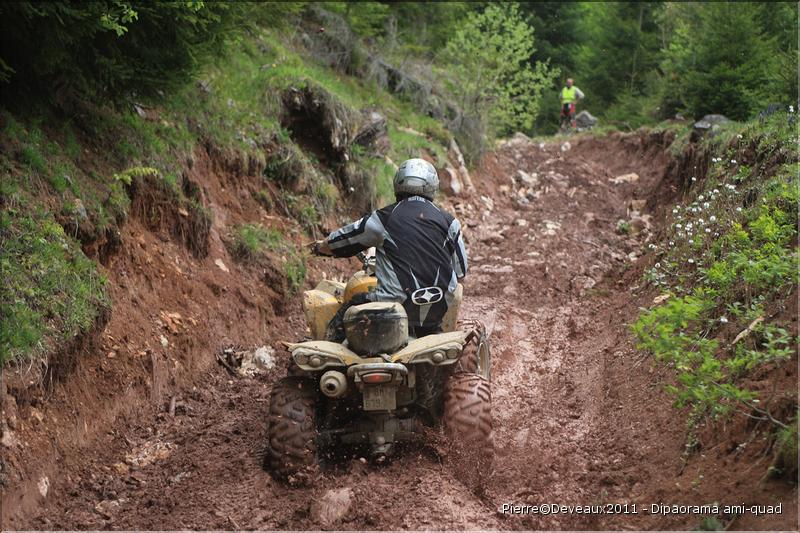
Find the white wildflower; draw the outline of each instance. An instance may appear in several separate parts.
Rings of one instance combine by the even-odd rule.
[[[675,245],[674,241],[670,241],[669,244],[670,246],[674,246]]]
[[[744,137],[740,134],[737,134],[737,139],[741,139]]]
[[[733,165],[737,164],[737,161],[735,159],[732,159],[730,160],[731,164],[735,164]]]
[[[725,323],[729,322],[728,321],[727,317],[723,316],[719,318],[719,321],[724,324]]]
[[[719,190],[715,188],[713,191],[713,194],[718,194],[719,192]]]
[[[794,107],[793,105],[789,105],[789,113],[793,113],[795,112]]]
[[[710,207],[710,203],[708,202],[704,202],[703,204],[703,208],[709,209],[708,208]]]
[[[709,221],[713,223],[714,222],[717,220],[715,215],[711,215],[709,219]]]
[[[696,182],[696,177],[692,177],[691,180],[692,182]]]
[[[710,228],[706,228],[705,231],[706,233],[710,233],[711,231],[711,229]]]
[[[677,209],[673,209],[672,212],[673,214],[677,214],[678,212],[678,210]]]
[[[741,212],[742,210],[742,208],[741,207],[737,207],[736,210],[736,212]]]
[[[661,266],[660,262],[656,262],[658,263],[655,263],[654,267],[656,268],[660,268]]]
[[[689,258],[688,261],[689,264],[694,264],[695,261],[693,260],[695,259]]]
[[[677,224],[675,226],[677,229],[681,229],[682,228],[682,224]]]
[[[694,240],[693,239],[689,239],[688,242],[688,243],[692,245],[694,244]]]

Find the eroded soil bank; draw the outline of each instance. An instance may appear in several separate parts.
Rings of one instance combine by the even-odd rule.
[[[125,378],[135,373],[117,371],[118,389],[100,391],[92,377],[112,370],[117,361],[103,352],[78,373],[82,382],[68,385],[36,410],[43,418],[20,435],[47,437],[37,424],[47,424],[50,431],[73,432],[72,438],[59,437],[59,462],[45,471],[49,484],[46,498],[28,492],[26,502],[4,502],[3,528],[67,529],[380,529],[693,529],[702,519],[693,515],[656,515],[642,511],[651,504],[783,503],[783,515],[738,518],[731,529],[791,529],[797,527],[796,491],[785,483],[765,479],[765,465],[724,446],[690,458],[684,467],[685,414],[675,410],[662,388],[672,377],[634,349],[627,325],[652,296],[640,288],[640,257],[659,218],[635,217],[633,211],[657,213],[670,191],[664,136],[639,134],[542,145],[518,138],[497,149],[476,173],[477,195],[468,200],[447,200],[464,224],[472,260],[462,317],[483,317],[493,333],[493,385],[496,455],[494,471],[480,497],[466,489],[433,450],[423,446],[409,447],[385,468],[375,469],[354,458],[326,471],[311,488],[287,488],[260,469],[270,385],[281,375],[287,353],[278,351],[279,363],[268,375],[234,379],[212,356],[228,344],[279,346],[278,340],[300,338],[305,326],[296,300],[278,308],[269,303],[257,274],[237,270],[226,276],[213,260],[224,253],[213,228],[209,259],[197,261],[133,224],[125,241],[135,246],[109,267],[117,281],[131,275],[131,284],[118,287],[115,300],[149,308],[149,317],[180,310],[186,319],[165,337],[178,345],[175,357],[154,361],[146,371],[154,399],[147,409],[132,398],[126,407]],[[638,515],[513,515],[500,512],[502,504],[598,504],[613,502],[639,505]],[[352,488],[351,504],[339,523],[321,524],[310,506],[330,489]],[[111,319],[108,345],[150,334],[149,324],[131,323],[119,315]],[[159,383],[161,364],[192,365],[192,378],[180,383]],[[212,187],[220,215],[244,217],[234,195]],[[320,259],[310,280],[355,266]],[[618,220],[633,221],[634,234],[619,234]],[[173,417],[168,412],[170,393],[181,399]],[[76,397],[92,405],[75,408]],[[634,172],[638,179],[613,179]]]

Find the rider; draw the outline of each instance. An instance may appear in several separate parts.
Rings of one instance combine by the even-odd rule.
[[[566,86],[562,88],[560,94],[562,123],[565,117],[569,119],[573,129],[576,128],[575,113],[575,105],[576,101],[584,98],[584,94],[580,89],[573,85],[573,79],[569,77],[566,81]]]
[[[393,181],[396,202],[373,212],[362,218],[331,233],[328,238],[314,243],[314,254],[338,257],[350,257],[371,247],[376,247],[376,261],[377,289],[367,297],[371,301],[388,301],[401,303],[407,311],[410,331],[416,338],[441,331],[442,320],[453,298],[458,282],[467,273],[467,255],[461,233],[461,224],[457,219],[434,204],[433,200],[439,186],[438,175],[433,165],[422,159],[408,159],[399,166]]]

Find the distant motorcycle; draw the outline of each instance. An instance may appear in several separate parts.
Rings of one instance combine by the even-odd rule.
[[[374,302],[350,306],[342,316],[346,338],[343,342],[332,342],[329,324],[345,303],[377,286],[373,258],[360,254],[364,268],[354,274],[346,284],[324,279],[315,289],[304,292],[303,305],[312,340],[286,344],[292,355],[288,375],[275,384],[271,394],[265,463],[275,477],[293,482],[310,479],[322,459],[344,446],[363,446],[374,463],[382,463],[394,453],[396,444],[438,426],[444,429],[448,454],[471,476],[478,479],[488,472],[493,456],[489,343],[483,323],[473,320],[456,322],[463,289],[458,286],[455,299],[443,321],[443,333],[414,338],[409,336],[407,315],[401,304]]]

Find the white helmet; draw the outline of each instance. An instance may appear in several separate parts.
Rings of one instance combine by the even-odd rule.
[[[424,159],[416,158],[404,161],[399,167],[396,173],[393,181],[394,191],[396,195],[404,194],[424,196],[432,201],[439,187],[439,180],[437,172],[433,165]]]

